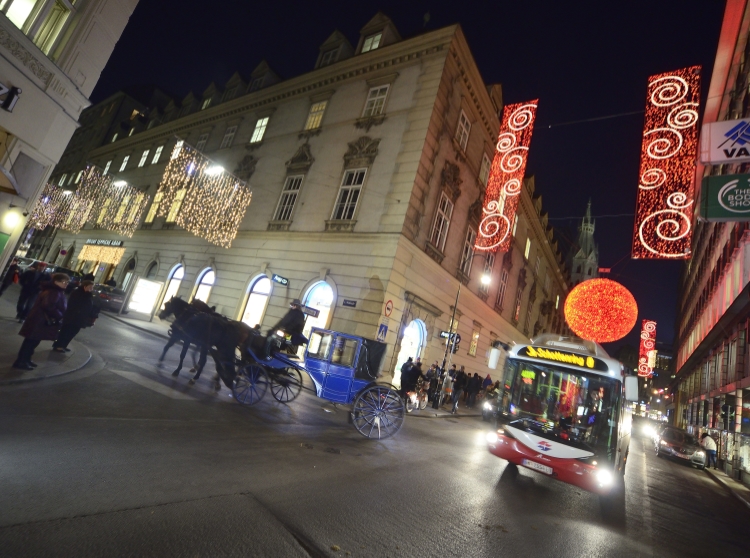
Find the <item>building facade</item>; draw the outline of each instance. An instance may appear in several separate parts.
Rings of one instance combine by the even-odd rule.
[[[25,225],[26,217],[36,201],[77,127],[80,113],[91,104],[88,99],[106,63],[137,4],[136,0],[1,0],[0,6],[0,141],[0,270],[13,254]]]
[[[718,442],[720,463],[727,473],[750,484],[750,362],[747,342],[750,319],[750,229],[747,222],[712,223],[696,221],[691,249],[693,255],[685,264],[681,279],[678,303],[675,364],[676,375],[672,387],[670,407],[674,409],[674,423],[696,434],[707,432]],[[746,0],[728,0],[703,123],[750,117],[748,86],[750,79],[750,44],[747,39],[750,28],[750,12]],[[743,174],[748,172],[748,163],[699,167],[698,176],[713,174]]]
[[[308,320],[308,328],[318,326],[387,341],[388,349],[381,373],[389,379],[408,356],[441,362],[446,347],[440,331],[456,330],[463,338],[452,360],[470,371],[498,376],[504,360],[500,342],[525,342],[536,333],[563,330],[562,305],[568,289],[567,276],[532,177],[525,180],[511,251],[486,257],[473,251],[490,164],[500,126],[501,87],[484,85],[460,27],[452,26],[403,40],[389,18],[379,14],[362,29],[356,47],[337,31],[322,44],[315,68],[303,75],[282,82],[265,61],[246,80],[236,73],[222,89],[213,84],[199,98],[191,94],[152,112],[130,132],[89,152],[87,160],[154,197],[175,144],[182,140],[250,184],[254,196],[230,249],[220,248],[184,231],[174,223],[182,203],[177,198],[166,217],[158,217],[153,202],[131,239],[89,225],[77,235],[60,229],[43,258],[96,273],[99,281],[111,276],[126,289],[136,275],[164,282],[157,305],[173,295],[202,298],[226,316],[268,329],[284,314],[290,301],[297,298],[320,314]],[[121,240],[126,251],[116,266],[76,258],[88,240]],[[489,287],[479,281],[484,271],[493,277]],[[460,286],[455,323],[449,324]],[[54,178],[83,169],[61,169]]]

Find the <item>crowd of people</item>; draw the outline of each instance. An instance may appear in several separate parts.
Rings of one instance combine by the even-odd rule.
[[[21,370],[32,370],[38,366],[32,359],[34,352],[42,341],[53,341],[52,350],[63,353],[70,351],[68,345],[81,329],[94,325],[99,313],[99,309],[94,300],[93,293],[94,281],[85,277],[76,289],[66,296],[66,290],[70,282],[70,277],[63,273],[48,273],[44,262],[35,262],[21,273],[17,260],[13,260],[1,282],[0,295],[12,284],[17,283],[21,287],[16,307],[16,319],[22,324],[19,333],[24,339],[12,367]]]
[[[494,395],[500,388],[500,382],[493,382],[489,373],[483,380],[478,373],[473,374],[466,372],[464,365],[458,368],[454,363],[445,373],[436,361],[423,373],[421,359],[409,357],[400,369],[401,375],[401,391],[404,398],[408,392],[416,391],[420,379],[429,385],[428,394],[428,400],[433,402],[437,396],[440,405],[451,405],[451,414],[456,414],[461,402],[468,409],[474,408],[478,400],[487,394]]]

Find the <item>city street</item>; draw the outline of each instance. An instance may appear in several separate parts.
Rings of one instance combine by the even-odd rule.
[[[216,394],[211,387],[211,363],[196,386],[189,387],[186,370],[177,380],[170,376],[179,352],[173,347],[163,370],[154,366],[164,341],[106,316],[78,337],[94,356],[85,368],[62,377],[0,388],[0,546],[3,556],[494,556],[746,556],[750,541],[746,528],[750,511],[703,472],[655,457],[646,438],[634,437],[627,469],[625,503],[603,513],[598,497],[524,469],[516,480],[504,474],[505,463],[488,453],[484,439],[489,426],[477,417],[429,419],[410,415],[398,436],[378,443],[362,438],[347,422],[345,413],[305,392],[288,407],[268,398],[250,410],[235,403],[226,387]]]

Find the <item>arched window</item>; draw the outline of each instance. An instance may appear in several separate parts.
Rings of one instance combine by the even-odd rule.
[[[182,280],[184,276],[184,266],[177,264],[171,271],[169,276],[167,288],[163,300],[168,301],[177,294]]]
[[[421,357],[422,352],[426,344],[427,334],[426,324],[421,319],[414,319],[404,328],[401,340],[401,347],[397,359],[393,381],[394,384],[400,386],[400,370],[402,366],[407,360],[410,357],[414,359]]]
[[[334,295],[332,287],[324,281],[319,281],[310,287],[304,297],[303,302],[304,305],[319,310],[319,315],[315,318],[308,316],[304,331],[304,335],[309,338],[310,331],[314,327],[323,328],[327,328],[334,300]]]
[[[131,258],[127,263],[123,272],[122,279],[122,284],[121,288],[126,291],[131,280],[136,266],[136,262],[135,258]]]
[[[146,270],[145,274],[145,278],[148,279],[154,279],[156,276],[158,270],[158,266],[157,262],[154,261],[149,264]]]
[[[210,268],[208,268],[202,272],[196,284],[196,290],[193,299],[197,299],[207,303],[215,281],[215,272]]]
[[[266,275],[261,275],[252,282],[248,290],[248,295],[245,307],[242,316],[241,321],[252,327],[262,322],[270,296],[272,287],[270,279]]]

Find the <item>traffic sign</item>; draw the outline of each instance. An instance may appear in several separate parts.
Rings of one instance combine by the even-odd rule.
[[[385,305],[384,313],[389,318],[393,310],[393,302],[392,300],[388,300]]]

